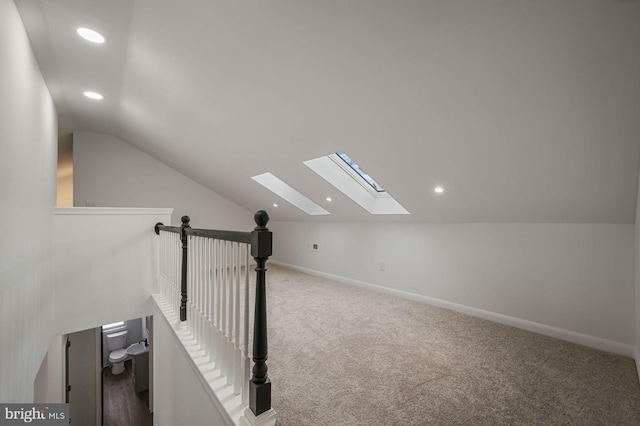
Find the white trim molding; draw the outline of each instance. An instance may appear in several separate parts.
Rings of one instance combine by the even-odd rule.
[[[172,215],[174,210],[173,208],[134,208],[112,207],[56,207],[54,210],[54,214],[59,215]]]
[[[241,426],[275,426],[276,424],[277,416],[275,410],[272,408],[256,417],[250,408],[246,408],[243,415],[240,419],[239,424]]]
[[[351,285],[439,307],[448,309],[465,314],[548,336],[593,348],[629,357],[635,358],[637,367],[640,363],[640,350],[631,345],[593,336],[538,323],[456,303],[403,291],[339,276],[278,261],[270,260],[270,263]],[[640,378],[640,366],[638,372]]]

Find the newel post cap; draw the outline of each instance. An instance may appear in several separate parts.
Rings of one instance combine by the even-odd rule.
[[[256,212],[254,216],[254,220],[256,224],[257,225],[256,230],[263,229],[265,229],[270,219],[270,218],[267,212],[263,210],[260,210]]]

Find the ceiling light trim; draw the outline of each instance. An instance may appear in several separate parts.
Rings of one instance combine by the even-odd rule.
[[[84,91],[83,94],[86,97],[93,100],[102,100],[105,98],[104,97],[101,93],[93,91]]]
[[[102,44],[106,42],[106,38],[100,33],[92,29],[85,27],[79,27],[76,31],[79,36],[88,41],[97,44]]]

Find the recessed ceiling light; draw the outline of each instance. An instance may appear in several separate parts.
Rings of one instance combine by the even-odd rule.
[[[83,38],[88,41],[95,43],[101,44],[105,42],[105,37],[99,33],[91,29],[87,28],[82,28],[82,27],[77,29],[77,33]]]
[[[332,198],[330,197],[326,197],[326,201],[329,202],[333,201],[332,200]]]
[[[440,194],[445,192],[445,188],[441,186],[436,186],[434,189],[435,192]]]
[[[101,94],[96,92],[90,91],[86,91],[83,93],[85,97],[96,100],[101,100],[105,97]]]
[[[279,207],[278,206],[278,204],[274,203],[273,206],[275,208]]]

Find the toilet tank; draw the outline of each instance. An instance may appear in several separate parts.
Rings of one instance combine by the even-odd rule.
[[[128,333],[127,329],[123,331],[118,332],[106,335],[107,344],[109,351],[113,351],[125,348],[126,344],[126,338]]]

